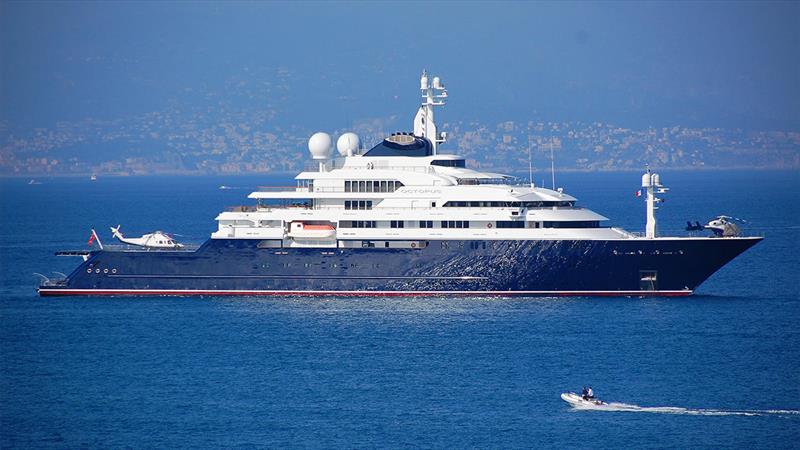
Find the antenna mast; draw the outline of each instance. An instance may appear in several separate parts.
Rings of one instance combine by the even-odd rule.
[[[551,161],[551,167],[552,185],[552,189],[555,190],[555,180],[554,161],[553,142],[551,138],[550,144],[549,142]]]
[[[441,82],[439,77],[433,77],[430,83],[427,72],[423,70],[420,81],[420,86],[423,101],[418,111],[414,121],[414,134],[418,136],[425,137],[431,141],[433,150],[433,155],[437,153],[438,144],[446,142],[446,132],[438,133],[434,118],[434,106],[444,106],[444,101],[448,96],[446,88]]]
[[[646,238],[652,239],[657,236],[657,224],[655,212],[658,208],[657,204],[662,202],[663,200],[655,196],[655,194],[665,194],[669,189],[663,186],[660,181],[660,176],[656,173],[652,173],[648,166],[646,172],[642,177],[642,187],[646,192],[646,214],[647,218],[646,227]]]
[[[528,137],[528,146],[529,168],[529,179],[530,187],[532,188],[534,187],[534,183],[532,177],[532,160],[531,147],[531,143],[530,134]]]

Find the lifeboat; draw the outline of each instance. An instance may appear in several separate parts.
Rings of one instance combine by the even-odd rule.
[[[291,222],[289,236],[296,239],[331,239],[335,237],[336,231],[332,225],[324,224],[306,224],[302,222]]]

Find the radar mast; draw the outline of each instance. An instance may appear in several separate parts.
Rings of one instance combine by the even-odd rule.
[[[437,154],[437,150],[438,144],[446,142],[446,132],[438,133],[434,118],[434,106],[443,106],[448,95],[445,87],[442,83],[439,77],[433,77],[430,81],[427,72],[423,70],[420,81],[420,86],[423,101],[416,115],[414,122],[414,134],[418,136],[427,138],[431,141],[433,154]]]
[[[646,232],[646,237],[651,239],[657,237],[657,224],[655,212],[658,208],[657,204],[663,202],[663,200],[655,196],[656,193],[661,194],[665,194],[669,189],[663,186],[660,182],[660,176],[656,173],[652,173],[648,166],[646,173],[642,177],[642,186],[645,190],[646,196],[647,213]]]

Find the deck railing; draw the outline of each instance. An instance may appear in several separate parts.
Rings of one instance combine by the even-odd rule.
[[[257,189],[260,192],[311,192],[310,187],[300,186],[258,186]]]
[[[255,205],[238,205],[236,206],[230,206],[226,208],[226,211],[231,212],[255,212],[259,210],[259,208]]]
[[[405,165],[393,163],[386,161],[371,161],[367,164],[362,166],[350,165],[346,167],[349,170],[393,170],[408,171],[418,173],[434,173],[435,169],[431,166],[409,165]],[[344,160],[338,159],[322,162],[323,170],[327,171],[345,168]],[[318,172],[320,169],[320,163],[318,162],[304,164],[304,170],[308,172]]]

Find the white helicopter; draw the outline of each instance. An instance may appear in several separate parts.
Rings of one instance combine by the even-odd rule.
[[[716,237],[733,237],[741,235],[739,227],[735,222],[745,223],[744,219],[738,219],[733,217],[721,215],[710,221],[704,227],[704,228],[712,231]]]
[[[116,227],[111,227],[113,237],[126,244],[148,248],[183,248],[184,246],[176,241],[169,235],[161,231],[156,231],[149,234],[145,234],[139,238],[125,238],[120,231],[121,224]]]
[[[728,216],[721,215],[709,221],[706,225],[701,225],[697,220],[694,225],[689,221],[687,221],[686,231],[696,231],[711,230],[714,234],[715,237],[735,237],[741,234],[740,229],[737,223],[748,223],[744,219],[740,219]]]

